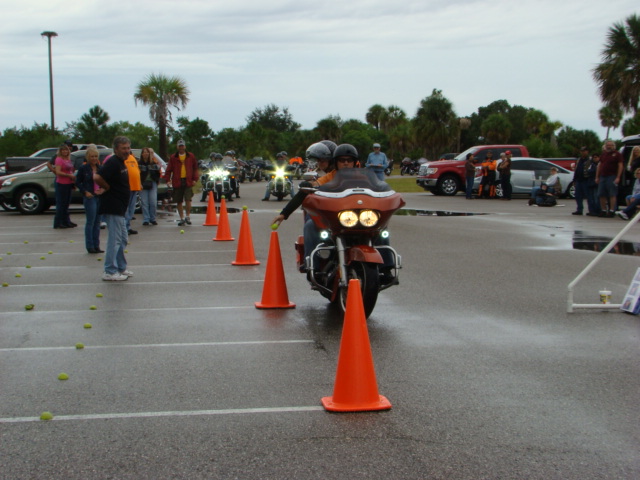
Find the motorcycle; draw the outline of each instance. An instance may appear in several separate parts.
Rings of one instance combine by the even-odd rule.
[[[359,279],[361,288],[365,314],[368,318],[375,306],[380,291],[398,284],[398,272],[401,267],[401,257],[388,243],[387,225],[394,212],[405,205],[405,201],[384,182],[379,181],[374,173],[366,169],[340,169],[333,179],[316,189],[310,188],[302,206],[321,233],[322,242],[316,246],[307,258],[304,254],[304,238],[301,234],[295,245],[298,268],[301,272],[305,272],[312,289],[317,291],[332,302],[339,303],[344,312],[346,301],[349,279]]]
[[[270,196],[275,196],[280,202],[284,197],[289,195],[293,198],[293,183],[288,172],[288,167],[277,166],[273,166],[269,171],[269,183],[268,188]]]
[[[303,174],[307,171],[308,167],[307,168],[307,163],[303,161],[300,159],[301,161],[293,163],[289,165],[291,177],[296,179],[299,180],[303,177]]]
[[[402,175],[415,175],[418,173],[420,165],[418,161],[414,161],[408,158],[404,158],[402,162],[400,173]]]
[[[203,190],[202,198],[206,200],[209,192],[213,192],[214,200],[219,203],[223,195],[228,202],[233,201],[232,196],[234,192],[234,188],[232,184],[232,180],[235,180],[234,176],[228,171],[225,164],[221,162],[211,162],[209,170],[204,171],[200,178]]]
[[[384,171],[384,173],[386,176],[390,176],[393,170],[393,160],[390,160],[387,166]]]
[[[254,181],[258,182],[263,180],[264,174],[265,161],[260,157],[256,157],[248,161],[247,175],[247,179],[250,182]]]

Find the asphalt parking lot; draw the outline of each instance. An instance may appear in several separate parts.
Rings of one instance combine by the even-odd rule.
[[[325,412],[319,399],[332,394],[343,321],[342,314],[309,288],[294,266],[293,242],[303,223],[297,213],[278,230],[289,299],[297,305],[292,309],[258,310],[268,258],[271,221],[283,204],[276,201],[260,202],[265,183],[242,185],[242,199],[229,203],[229,222],[235,241],[213,241],[217,227],[203,227],[204,213],[193,214],[193,224],[181,235],[174,212],[163,212],[157,227],[142,227],[139,215],[126,257],[135,276],[122,283],[101,282],[101,256],[85,253],[82,229],[52,230],[52,213],[36,217],[0,212],[0,282],[9,285],[0,289],[0,478],[154,478],[367,479],[384,477],[414,479],[640,479],[640,318],[618,311],[566,311],[567,285],[625,225],[621,220],[571,216],[572,202],[548,209],[526,206],[526,200],[496,201],[435,197],[427,193],[407,194],[406,215],[393,217],[392,243],[404,257],[400,286],[384,291],[368,323],[379,391],[394,405],[390,411],[341,414]],[[576,303],[597,303],[599,289],[608,288],[618,303],[640,263],[640,232],[635,228],[575,290]],[[237,253],[241,205],[248,205],[257,266],[231,266]],[[45,410],[53,414],[53,421],[39,420]],[[77,211],[72,220],[83,226],[83,214]],[[63,371],[70,379],[57,380]]]

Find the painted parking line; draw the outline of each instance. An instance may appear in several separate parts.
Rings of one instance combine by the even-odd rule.
[[[217,342],[181,343],[148,344],[108,345],[85,346],[84,350],[101,349],[139,348],[161,348],[184,347],[222,346],[255,345],[288,344],[297,344],[314,343],[314,340],[302,339],[304,340],[285,340],[263,341],[239,341]],[[76,346],[66,347],[35,347],[13,348],[0,348],[0,353],[9,352],[44,351],[65,350],[76,350]]]
[[[203,416],[222,415],[226,415],[286,413],[291,413],[317,411],[325,411],[323,406],[293,406],[289,407],[252,408],[242,409],[206,410],[182,411],[148,412],[124,413],[115,413],[76,415],[66,415],[54,416],[51,421],[77,421],[113,419],[147,418],[160,417]],[[0,418],[0,424],[5,423],[17,423],[38,422],[43,421],[38,417],[10,417],[6,418]]]
[[[178,285],[187,284],[212,284],[235,283],[263,283],[265,279],[245,279],[241,280],[217,280],[177,281],[167,281],[147,282],[132,280],[126,284],[128,285],[167,285],[174,284]],[[111,282],[99,281],[101,282],[85,283],[76,283],[36,284],[12,284],[10,288],[39,287],[46,285],[47,287],[64,286],[82,286],[99,285],[114,284],[119,282]],[[231,265],[229,263],[220,265]],[[50,268],[48,267],[37,267],[40,268]]]

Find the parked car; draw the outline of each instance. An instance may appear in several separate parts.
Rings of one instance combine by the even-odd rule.
[[[42,213],[55,204],[55,175],[48,168],[46,164],[47,158],[41,158],[41,164],[27,172],[8,175],[0,178],[0,206],[6,210],[17,209],[20,213],[29,215]],[[72,153],[71,158],[76,170],[85,162],[85,152],[81,150]],[[158,199],[161,200],[167,196],[167,184],[162,178],[158,187]],[[82,204],[82,197],[76,188],[72,194],[72,203]],[[100,162],[112,154],[112,149],[99,149]],[[132,154],[138,159],[141,149],[132,149]],[[166,163],[156,154],[164,169]]]
[[[459,191],[464,191],[466,182],[465,175],[465,161],[468,153],[473,153],[479,165],[486,157],[487,152],[491,151],[494,159],[500,159],[500,154],[510,149],[513,157],[527,157],[529,153],[526,147],[522,145],[481,145],[472,147],[459,154],[452,160],[441,160],[433,162],[428,162],[421,165],[416,182],[426,190],[438,195],[443,195],[450,196],[454,195]]]
[[[523,194],[530,195],[534,186],[538,186],[549,177],[551,168],[554,167],[558,169],[558,174],[564,197],[575,198],[575,189],[573,183],[573,172],[570,170],[543,159],[527,157],[516,157],[512,158],[511,177],[512,190],[513,194]],[[496,190],[496,196],[500,198],[503,196],[498,174]],[[479,180],[475,186],[479,186]]]
[[[44,161],[50,160],[57,152],[58,148],[56,146],[39,150],[26,157],[9,157],[5,159],[5,173],[15,173],[24,172],[34,167],[39,165]],[[89,144],[76,144],[77,151],[81,151],[86,150]],[[100,151],[108,148],[103,145],[95,145]]]

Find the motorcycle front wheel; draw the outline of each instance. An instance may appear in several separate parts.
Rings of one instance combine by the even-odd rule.
[[[379,291],[379,274],[377,265],[363,262],[353,262],[347,266],[347,280],[356,279],[360,281],[361,290],[365,317],[368,318],[372,312],[376,304]],[[339,297],[339,301],[343,312],[346,311],[348,286],[348,280],[347,285],[340,288]]]

